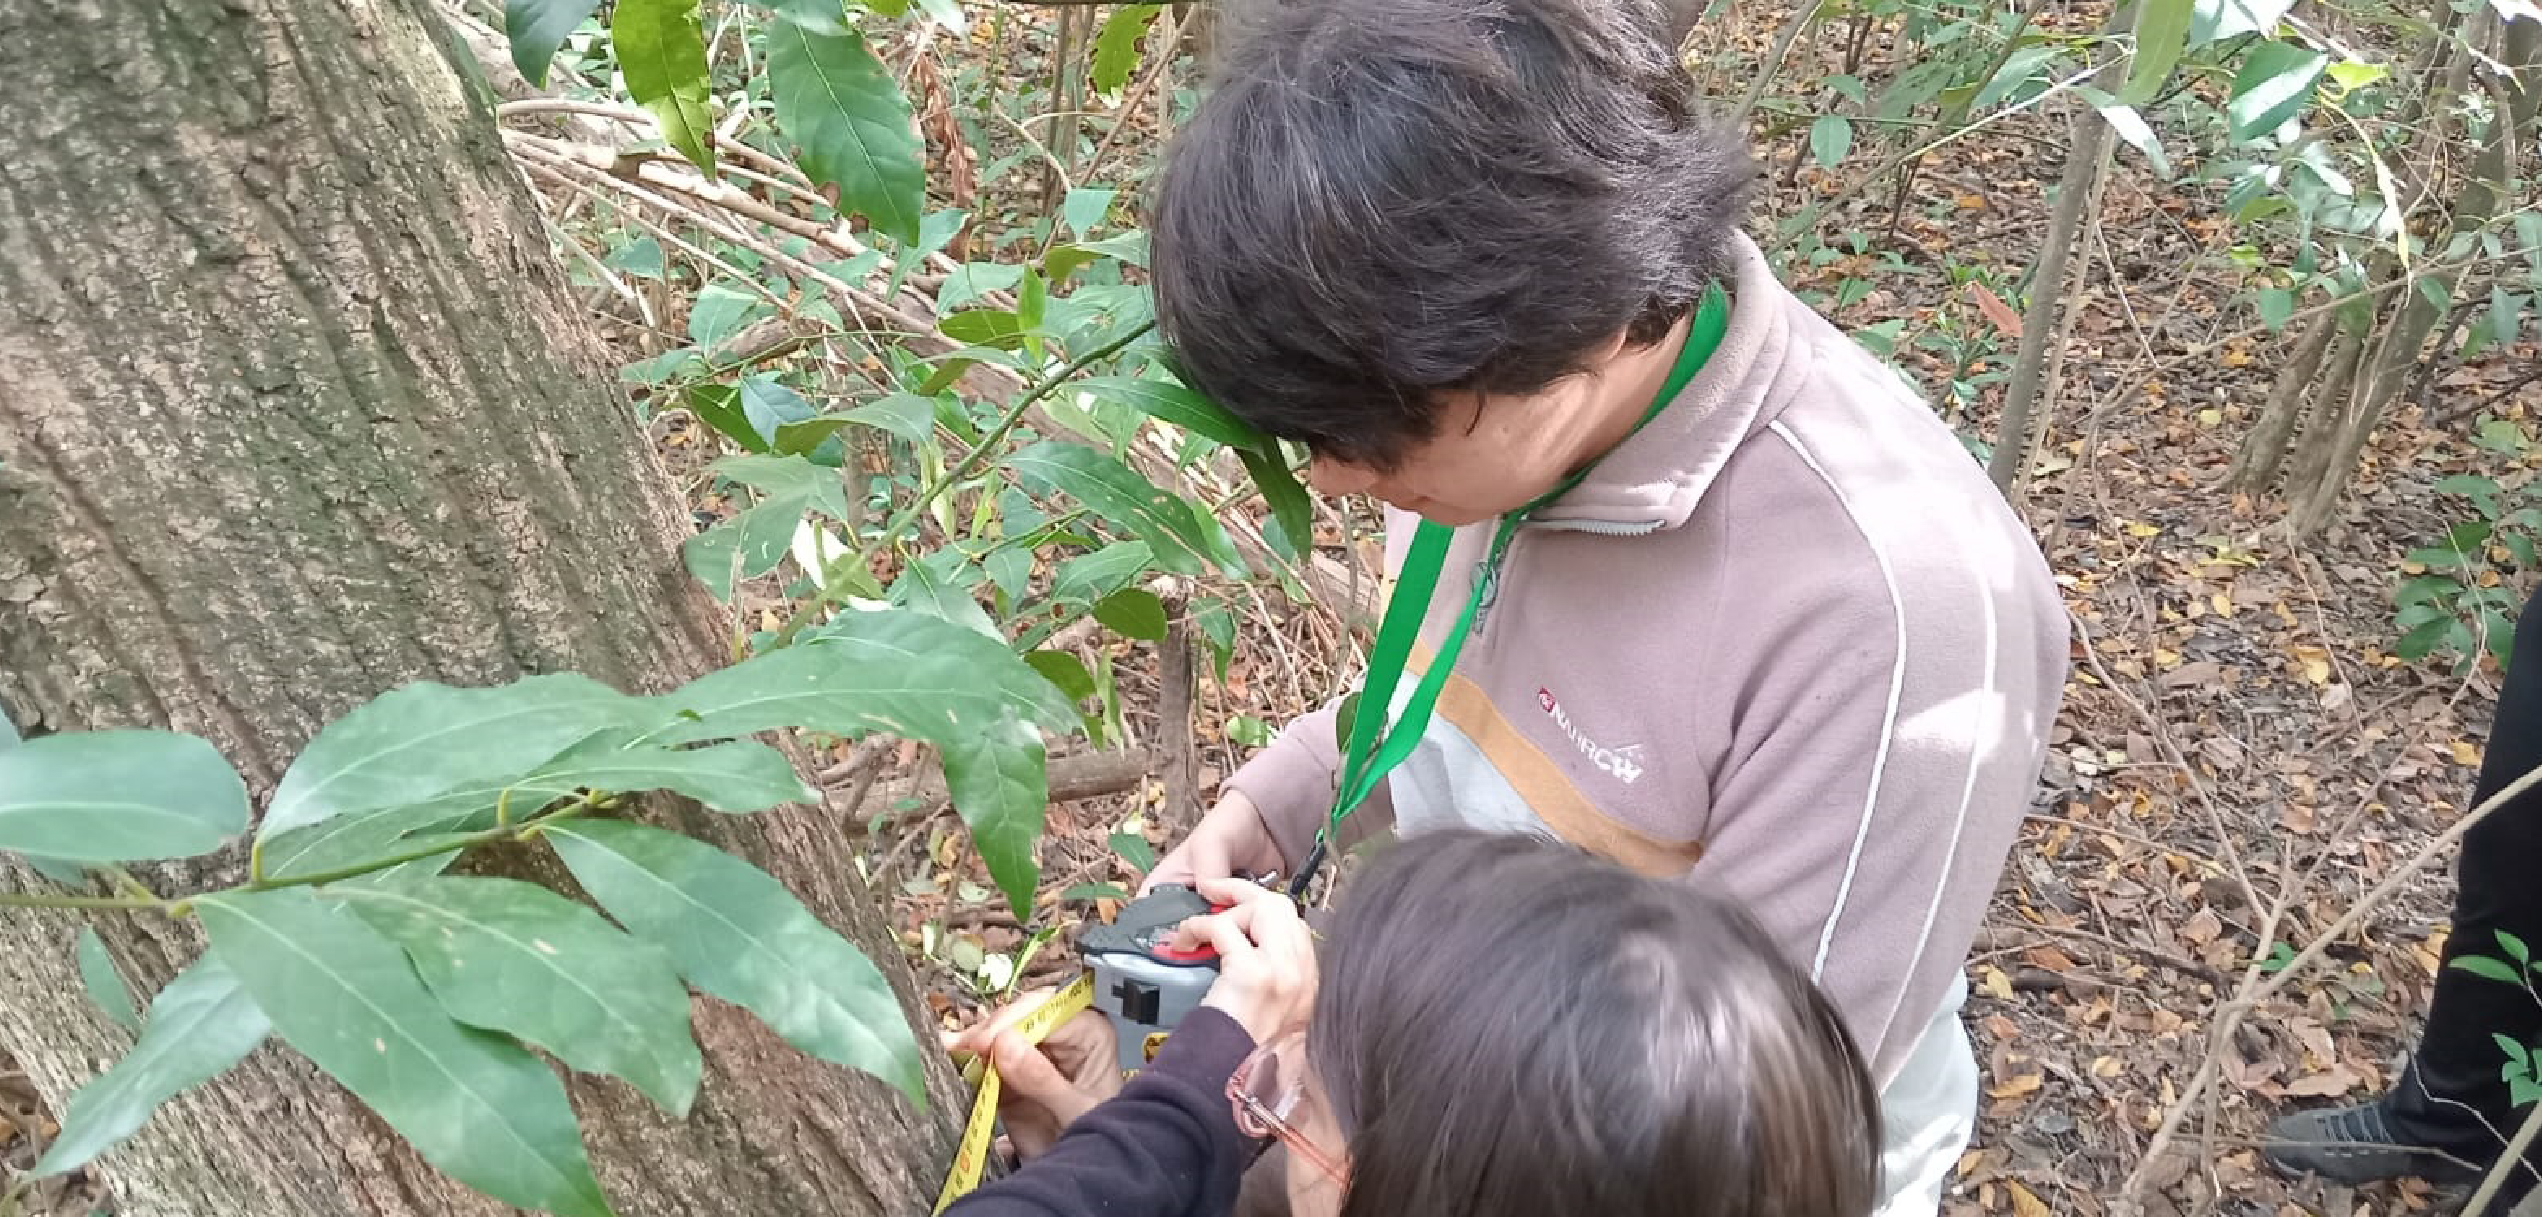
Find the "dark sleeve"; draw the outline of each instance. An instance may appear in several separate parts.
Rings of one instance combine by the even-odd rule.
[[[1184,1018],[1151,1065],[1114,1096],[1079,1118],[1045,1155],[954,1203],[943,1217],[1219,1217],[1232,1212],[1243,1172],[1255,1156],[1255,1146],[1237,1130],[1225,1091],[1228,1078],[1255,1046],[1242,1026],[1214,1008],[1201,1007]]]

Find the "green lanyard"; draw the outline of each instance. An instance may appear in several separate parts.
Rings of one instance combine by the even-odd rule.
[[[1500,563],[1519,526],[1536,512],[1575,488],[1591,470],[1584,467],[1544,494],[1501,518],[1466,602],[1399,716],[1381,730],[1441,574],[1454,529],[1425,520],[1419,524],[1381,621],[1345,747],[1334,806],[1288,888],[1293,896],[1301,896],[1327,854],[1331,835],[1416,748],[1427,727],[1436,702],[1498,574]],[[1728,302],[1718,283],[1708,286],[1667,380],[1634,429],[1646,425],[1683,391],[1718,346],[1726,329]]]

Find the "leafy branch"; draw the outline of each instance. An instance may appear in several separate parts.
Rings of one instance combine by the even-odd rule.
[[[943,495],[978,472],[1036,404],[1095,363],[1116,355],[1153,330],[1153,322],[1143,322],[1080,354],[1032,384],[1006,407],[998,420],[962,458],[927,484],[854,553],[831,561],[819,581],[819,589],[782,624],[771,644],[771,648],[788,646],[843,594],[843,573],[871,569],[871,561],[883,547],[910,533],[927,510]]]

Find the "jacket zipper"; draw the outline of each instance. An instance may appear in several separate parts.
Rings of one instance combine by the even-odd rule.
[[[1572,531],[1601,536],[1626,537],[1649,535],[1660,530],[1661,524],[1657,521],[1622,523],[1605,521],[1548,519],[1524,521],[1496,562],[1487,557],[1485,567],[1477,574],[1484,584],[1470,632],[1476,639],[1485,633],[1487,622],[1500,594],[1503,574],[1528,529]]]

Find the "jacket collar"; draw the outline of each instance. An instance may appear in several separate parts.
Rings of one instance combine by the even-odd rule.
[[[1734,234],[1731,259],[1734,265],[1729,322],[1717,351],[1668,407],[1598,462],[1578,486],[1537,513],[1530,525],[1607,533],[1647,533],[1683,526],[1732,453],[1765,420],[1767,392],[1791,339],[1790,296],[1770,271],[1761,251],[1746,236]]]

